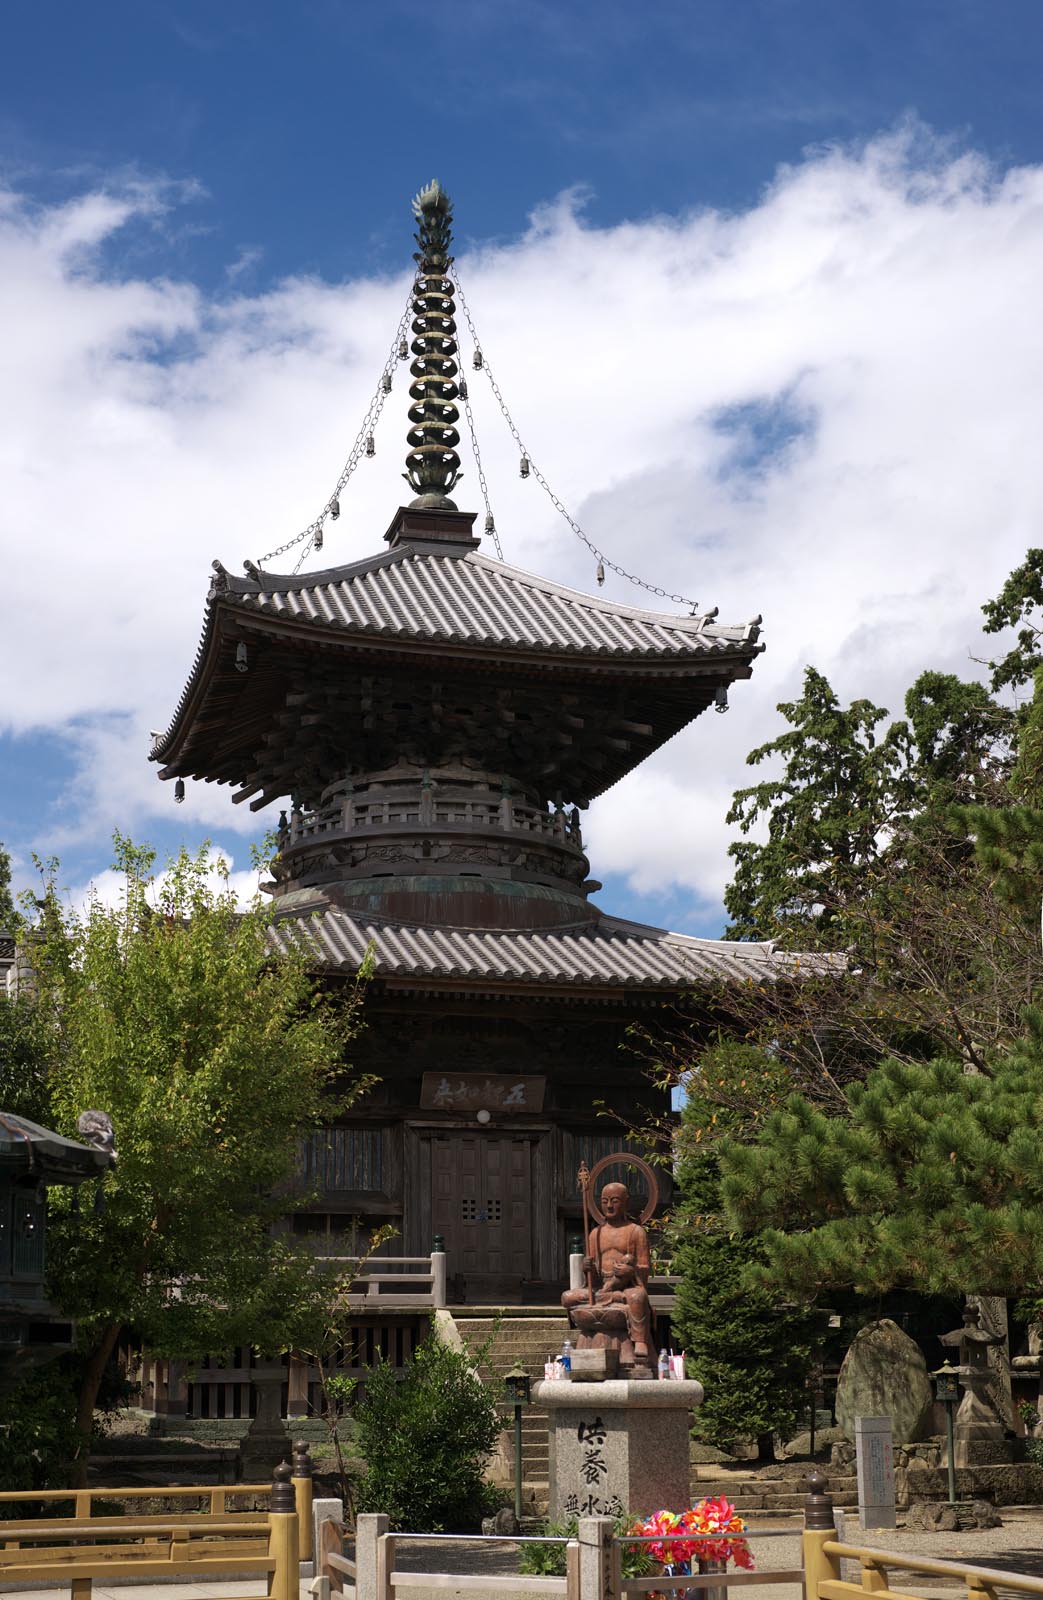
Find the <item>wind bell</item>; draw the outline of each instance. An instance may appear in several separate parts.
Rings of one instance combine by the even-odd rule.
[[[314,550],[319,551],[323,548],[324,535],[323,528],[320,522],[313,533],[312,542]]]
[[[472,365],[475,370],[482,370],[484,363],[484,358],[480,347],[476,347],[473,354]]]
[[[375,456],[375,442],[373,434],[368,434],[366,438],[365,447],[365,453],[368,459]]]
[[[599,586],[603,586],[605,582],[605,569],[602,561],[599,559],[596,570],[596,578]]]
[[[530,474],[530,461],[526,454],[522,454],[520,461],[520,477],[524,479],[528,478]]]
[[[389,394],[392,389],[392,378],[390,372],[385,372],[382,377],[381,385],[383,394]]]

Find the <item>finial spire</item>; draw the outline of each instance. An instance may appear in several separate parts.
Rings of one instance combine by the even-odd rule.
[[[460,440],[455,425],[460,414],[453,403],[458,394],[457,384],[455,304],[450,280],[452,204],[437,180],[433,180],[411,201],[418,228],[415,236],[419,249],[413,256],[418,265],[413,298],[414,309],[410,395],[413,401],[408,413],[412,426],[408,432],[407,470],[403,475],[418,494],[413,507],[450,510],[457,509],[448,496],[459,475],[460,461],[455,449]]]

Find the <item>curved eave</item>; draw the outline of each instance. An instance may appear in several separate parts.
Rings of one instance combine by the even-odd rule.
[[[368,951],[372,954],[374,976],[390,987],[568,996],[574,999],[621,1002],[640,995],[657,1002],[683,992],[709,991],[752,980],[772,983],[844,971],[843,957],[794,955],[777,951],[771,943],[745,943],[692,938],[601,914],[596,924],[550,930],[478,930],[393,922],[379,917],[362,917],[328,906],[307,915],[283,917],[273,925],[273,940],[279,948],[302,944],[316,968],[330,976],[353,976]]]
[[[362,665],[388,666],[410,664],[432,672],[469,666],[490,674],[569,682],[593,682],[683,684],[702,688],[661,719],[650,737],[635,739],[633,753],[610,767],[590,795],[602,793],[705,710],[718,687],[750,676],[753,660],[762,649],[754,630],[719,630],[694,636],[691,651],[628,653],[624,651],[586,652],[540,648],[527,649],[486,641],[442,640],[405,636],[394,630],[355,632],[337,624],[266,614],[243,602],[242,595],[211,591],[193,667],[168,730],[152,744],[150,759],[162,763],[162,778],[191,777],[232,784],[242,781],[240,770],[214,771],[214,751],[220,734],[225,766],[235,758],[235,712],[248,688],[253,694],[255,722],[265,702],[273,713],[281,711],[285,689],[276,664],[263,664],[248,684],[231,666],[232,640],[261,640],[299,650],[338,653]],[[240,741],[241,763],[253,758],[257,746],[253,735],[246,733]],[[263,686],[266,672],[272,682],[266,703]],[[230,659],[221,662],[222,646]]]

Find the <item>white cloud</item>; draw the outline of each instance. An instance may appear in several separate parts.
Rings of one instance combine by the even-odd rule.
[[[727,876],[723,815],[749,749],[775,732],[774,703],[795,691],[808,661],[825,671],[843,697],[864,693],[894,708],[921,667],[968,672],[981,648],[979,610],[1043,527],[1036,412],[1043,379],[1043,329],[1036,304],[1043,275],[1043,167],[998,172],[907,127],[858,150],[822,149],[782,172],[757,205],[737,215],[708,211],[593,229],[574,194],[546,204],[519,240],[463,256],[459,266],[484,347],[535,459],[595,539],[621,564],[738,622],[762,611],[768,648],[725,717],[706,716],[595,807],[586,830],[595,873],[628,871],[643,890],[679,883],[712,904]],[[234,569],[302,528],[326,498],[373,388],[408,289],[409,276],[334,284],[295,278],[257,296],[245,293],[245,257],[229,265],[232,294],[212,299],[188,282],[115,276],[105,263],[112,238],[178,199],[140,183],[47,211],[9,194],[0,205],[0,297],[5,305],[5,360],[0,371],[0,524],[9,561],[1,604],[6,658],[33,664],[0,710],[0,728],[70,730],[84,768],[69,836],[107,838],[114,824],[142,832],[171,799],[146,762],[147,729],[166,726],[192,661],[213,556]],[[532,481],[519,482],[516,450],[476,373],[471,391],[506,559],[588,589],[594,566]],[[399,378],[379,432],[377,461],[362,464],[320,561],[350,560],[376,549],[401,492],[405,387]],[[190,785],[184,814],[221,831],[257,825],[211,786]],[[461,504],[478,505],[476,474],[465,454]],[[641,604],[643,593],[610,576],[606,594]],[[765,431],[779,448],[756,460]]]

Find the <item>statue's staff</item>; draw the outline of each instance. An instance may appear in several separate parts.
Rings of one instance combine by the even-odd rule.
[[[590,1219],[588,1198],[589,1170],[585,1162],[581,1160],[578,1174],[582,1197],[583,1219],[584,1254],[589,1263]],[[585,1269],[590,1306],[595,1305],[594,1277],[593,1266],[588,1264]]]

